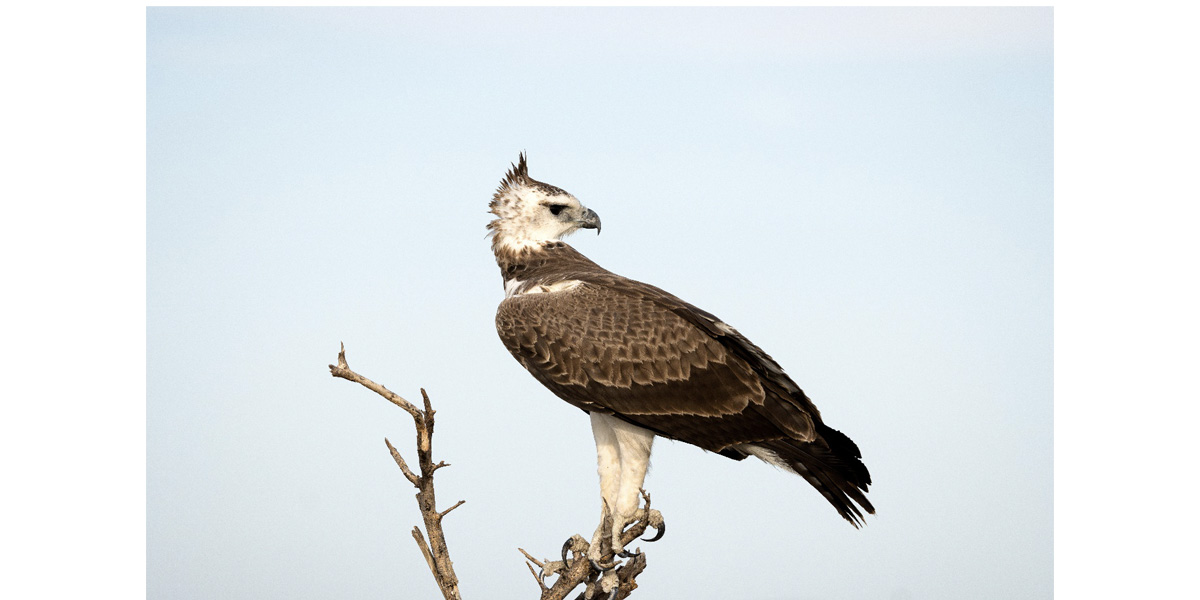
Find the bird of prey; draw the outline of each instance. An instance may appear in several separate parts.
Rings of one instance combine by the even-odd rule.
[[[560,239],[580,229],[601,229],[600,217],[563,189],[530,178],[524,152],[504,177],[488,208],[497,217],[488,224],[492,248],[503,278],[505,296],[495,316],[499,337],[517,361],[554,394],[589,414],[596,445],[603,511],[612,516],[612,530],[604,531],[604,518],[592,541],[589,556],[598,558],[603,542],[615,553],[621,552],[620,533],[638,515],[638,502],[655,436],[682,441],[738,461],[750,455],[803,477],[849,522],[858,528],[865,513],[875,513],[865,494],[871,481],[856,444],[843,433],[826,425],[814,404],[769,355],[721,319],[657,287],[610,273]]]

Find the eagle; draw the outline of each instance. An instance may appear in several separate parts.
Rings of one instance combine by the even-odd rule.
[[[816,406],[768,354],[719,318],[659,288],[609,272],[561,240],[578,229],[601,229],[600,216],[563,189],[530,178],[524,152],[503,178],[488,207],[495,218],[487,226],[494,255],[502,275],[505,296],[496,311],[496,330],[505,347],[530,374],[558,397],[589,414],[596,447],[603,515],[611,517],[611,529],[606,530],[603,516],[587,554],[596,559],[605,542],[614,554],[623,552],[619,534],[638,514],[639,499],[656,436],[681,441],[737,461],[751,456],[803,477],[856,529],[863,523],[863,513],[875,513],[866,495],[871,479],[857,446],[849,437],[825,424]]]

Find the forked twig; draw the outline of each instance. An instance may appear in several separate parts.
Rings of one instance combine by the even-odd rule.
[[[441,524],[446,515],[463,504],[465,500],[460,501],[444,511],[437,511],[433,477],[435,471],[449,465],[444,462],[434,463],[432,459],[432,443],[435,413],[425,389],[421,389],[423,409],[419,408],[380,384],[354,372],[348,367],[343,344],[338,356],[338,365],[329,365],[332,376],[358,383],[373,391],[412,415],[417,436],[418,475],[411,470],[397,449],[385,437],[385,442],[393,458],[407,480],[417,488],[416,498],[428,535],[428,543],[419,527],[414,527],[412,534],[446,600],[461,600],[458,580],[454,572]]]

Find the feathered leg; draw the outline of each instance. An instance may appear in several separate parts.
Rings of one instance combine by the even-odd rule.
[[[608,415],[591,413],[591,422],[596,443],[602,500],[601,524],[593,535],[589,557],[597,561],[604,552],[603,542],[615,553],[621,553],[620,534],[626,526],[636,518],[640,496],[640,491],[647,473],[654,434],[646,429],[633,425]],[[606,528],[606,517],[611,517],[611,526]]]
[[[597,450],[597,459],[602,501],[600,524],[592,538],[588,554],[590,559],[599,560],[602,553],[602,541],[612,534],[606,530],[605,525],[606,517],[611,514],[618,504],[618,495],[621,485],[621,472],[620,449],[617,435],[613,427],[614,418],[598,413],[591,413],[591,423]]]
[[[636,520],[641,491],[649,466],[654,434],[643,428],[621,421],[614,427],[620,451],[621,477],[613,519],[612,543],[614,552],[620,553],[623,549],[620,542],[621,533],[627,525]]]

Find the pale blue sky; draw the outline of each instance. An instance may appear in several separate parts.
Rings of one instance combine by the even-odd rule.
[[[487,200],[510,162],[525,149],[533,176],[567,189],[604,217],[604,234],[574,236],[569,242],[610,270],[658,285],[724,318],[777,358],[821,408],[826,421],[857,440],[875,481],[870,495],[880,514],[855,532],[802,480],[750,461],[736,463],[682,444],[660,443],[647,486],[671,528],[649,551],[639,595],[663,598],[1050,598],[1052,581],[1052,12],[1044,9],[305,9],[150,9],[147,46],[148,584],[150,598],[433,598],[437,591],[408,532],[419,519],[411,491],[381,443],[386,435],[411,457],[411,419],[369,392],[328,376],[326,367],[344,340],[352,367],[412,399],[425,386],[439,409],[438,456],[455,466],[438,473],[441,502],[468,501],[446,521],[451,549],[466,597],[528,598],[535,588],[515,547],[551,556],[567,535],[593,529],[598,495],[588,419],[544,390],[505,353],[492,328],[502,284],[484,238]]]

